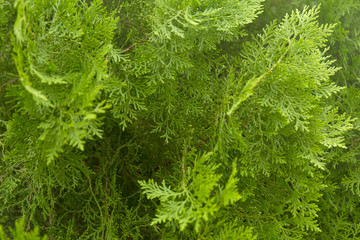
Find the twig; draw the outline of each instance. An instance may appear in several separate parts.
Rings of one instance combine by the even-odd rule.
[[[182,161],[182,167],[183,177],[183,181],[182,182],[184,188],[186,184],[186,178],[185,163],[185,159],[183,156]]]
[[[52,228],[52,214],[50,209],[49,216],[49,224],[51,230]],[[50,240],[54,239],[52,237],[52,236],[50,236]]]
[[[106,178],[105,187],[106,191],[105,202],[106,206],[107,218],[107,222],[109,222],[110,218],[108,210],[108,199],[109,193],[108,178],[108,174],[106,169]]]
[[[253,91],[256,86],[261,83],[261,81],[267,77],[280,63],[284,57],[285,57],[288,52],[289,48],[286,49],[286,50],[274,65],[266,72],[260,76],[256,78],[257,77],[254,77],[247,82],[245,86],[242,90],[237,100],[233,105],[229,111],[227,112],[227,116],[231,116],[236,109],[237,109],[240,104],[253,94]]]
[[[186,177],[185,162],[186,152],[186,148],[184,148],[183,154],[181,158],[181,165],[183,177],[182,182],[183,189],[184,188],[186,187]]]
[[[136,46],[136,44],[141,44],[148,40],[148,38],[144,38],[143,41],[139,41],[132,45],[131,45],[128,47],[122,50],[122,53],[126,53]]]
[[[13,83],[17,81],[18,80],[20,79],[18,78],[14,78],[16,79],[13,79],[7,82],[0,86],[0,90],[8,85]]]
[[[108,184],[108,173],[106,168],[105,172],[105,176],[106,174],[105,179],[105,204],[106,208],[105,209],[106,217],[106,221],[109,222],[110,218],[109,214],[108,197],[109,193]],[[107,236],[105,234],[105,240],[107,240]]]

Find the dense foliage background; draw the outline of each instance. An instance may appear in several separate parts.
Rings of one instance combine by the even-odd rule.
[[[337,239],[360,239],[360,54],[360,0],[78,0],[0,0],[0,225],[0,239]]]

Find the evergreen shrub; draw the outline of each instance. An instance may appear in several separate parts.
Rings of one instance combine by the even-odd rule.
[[[246,239],[360,239],[360,54],[360,2],[355,0],[110,0],[0,0],[0,226],[0,239]]]

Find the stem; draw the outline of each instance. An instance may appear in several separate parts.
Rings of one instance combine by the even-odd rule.
[[[289,49],[288,47],[286,50],[276,63],[266,72],[260,76],[256,78],[254,77],[247,82],[245,86],[242,90],[238,99],[236,103],[234,103],[230,110],[227,112],[227,116],[231,116],[236,109],[237,109],[240,104],[253,94],[253,91],[256,86],[269,74],[278,66],[287,53]]]
[[[52,214],[50,209],[49,216],[49,221],[50,231],[52,228]],[[50,238],[50,240],[52,240],[53,239],[51,235]]]
[[[186,149],[184,149],[184,150],[181,163],[182,170],[183,176],[182,183],[184,190],[186,187],[186,174],[185,167],[185,163]]]
[[[106,175],[105,186],[106,192],[105,201],[106,209],[107,221],[108,223],[110,219],[109,212],[108,201],[109,191],[108,180],[109,182],[108,176],[108,172],[106,168]]]
[[[89,186],[90,192],[92,196],[93,197],[96,204],[100,212],[101,218],[103,218],[103,215],[101,207],[94,193],[91,182],[91,179],[89,175],[86,175],[86,178],[87,176],[89,182]]]
[[[187,186],[186,185],[186,178],[185,163],[185,159],[183,156],[182,161],[182,165],[181,163],[183,176],[182,183],[183,187]]]
[[[129,47],[126,48],[121,51],[122,53],[126,53],[136,46],[136,44],[141,44],[148,40],[148,38],[144,38],[144,40],[143,41],[139,41],[134,44],[129,46]]]
[[[13,79],[7,82],[0,86],[0,90],[8,85],[13,83],[17,81],[18,80],[20,79],[18,78],[14,78],[16,79]]]

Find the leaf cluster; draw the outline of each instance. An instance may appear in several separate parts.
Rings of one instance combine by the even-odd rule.
[[[360,235],[358,207],[360,198],[360,171],[358,160],[360,155],[359,40],[358,30],[359,4],[353,0],[282,1],[278,0],[131,0],[22,0],[10,1],[0,0],[0,222],[8,230],[19,217],[24,216],[14,229],[6,232],[0,229],[0,235],[27,238],[46,234],[53,239],[321,239],[357,239]]]

